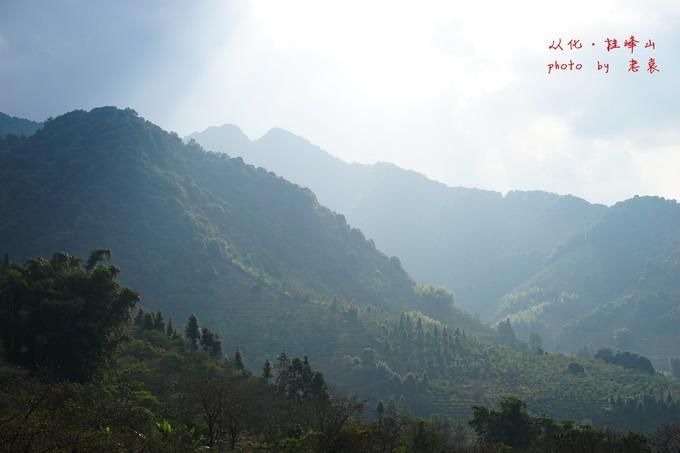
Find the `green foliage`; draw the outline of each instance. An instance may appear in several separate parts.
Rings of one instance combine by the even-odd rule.
[[[119,271],[115,266],[98,264],[110,256],[110,251],[94,250],[90,256],[87,265],[84,269],[79,258],[63,253],[55,253],[49,261],[38,257],[29,261],[25,265],[9,264],[0,269],[0,333],[8,361],[35,370],[47,369],[52,376],[78,381],[88,380],[102,363],[109,357],[121,340],[121,325],[129,319],[129,313],[139,298],[135,292],[120,285],[117,280]]]
[[[506,398],[500,402],[498,410],[477,406],[473,407],[474,415],[469,423],[483,440],[497,447],[501,451],[553,451],[560,452],[583,451],[610,451],[651,453],[652,449],[649,439],[640,434],[632,433],[622,436],[611,432],[594,429],[588,424],[580,425],[570,421],[558,422],[548,417],[531,415],[523,402],[515,398]]]
[[[0,361],[0,451],[94,452],[123,450],[157,452],[173,451],[196,452],[208,449],[219,451],[361,452],[376,453],[406,451],[461,452],[492,453],[515,444],[513,451],[532,453],[541,451],[570,452],[585,446],[592,452],[648,452],[651,443],[645,436],[630,434],[624,436],[583,426],[528,414],[524,403],[515,399],[505,400],[497,411],[478,407],[471,423],[482,435],[478,443],[469,435],[462,424],[447,417],[434,417],[430,420],[414,419],[401,412],[393,399],[382,405],[375,420],[361,416],[363,404],[351,398],[343,398],[326,390],[315,392],[315,376],[322,376],[303,358],[289,358],[284,352],[279,356],[275,384],[236,370],[230,362],[215,359],[203,351],[188,353],[184,339],[170,337],[154,329],[149,330],[131,324],[127,334],[128,341],[121,344],[115,356],[93,381],[84,384],[42,381]],[[672,445],[677,438],[671,426],[658,432],[654,439],[660,453],[672,451],[660,447]],[[485,444],[484,439],[505,442],[496,446]],[[304,388],[296,387],[300,381],[307,384]],[[527,437],[518,440],[518,432]]]
[[[680,316],[680,281],[677,277],[680,267],[677,257],[680,251],[677,233],[680,223],[680,207],[676,201],[655,197],[636,197],[612,206],[600,220],[591,224],[582,234],[575,235],[555,250],[544,268],[504,297],[505,305],[499,316],[510,316],[518,335],[522,336],[537,329],[554,349],[558,343],[564,349],[576,351],[586,344],[598,347],[609,346],[634,351],[655,358],[654,366],[665,366],[668,357],[676,354],[677,349],[671,345],[680,343],[680,331],[677,327]]]
[[[234,366],[235,369],[242,373],[246,372],[245,371],[245,365],[243,361],[243,357],[239,349],[237,349],[234,354],[233,362]]]
[[[647,433],[651,433],[658,428],[664,425],[675,423],[680,419],[680,401],[675,399],[669,394],[655,396],[651,394],[642,394],[631,397],[623,398],[611,398],[607,412],[607,422],[616,426],[622,430]]]
[[[269,360],[266,360],[263,366],[262,377],[265,381],[265,382],[269,383],[271,380],[273,376],[273,371],[271,363]]]
[[[198,319],[196,315],[192,313],[189,317],[185,329],[184,334],[187,341],[190,349],[194,351],[198,349],[200,338],[201,340],[201,331],[199,326]]]
[[[467,418],[471,404],[493,404],[511,393],[551,415],[597,419],[609,395],[627,397],[643,391],[679,393],[677,386],[660,376],[645,375],[593,360],[526,353],[519,339],[514,349],[494,344],[494,331],[454,306],[451,294],[440,289],[417,286],[401,267],[399,261],[382,254],[360,231],[348,225],[345,218],[321,206],[313,194],[266,171],[183,142],[127,110],[100,108],[89,112],[77,111],[54,119],[30,138],[0,143],[0,206],[4,215],[0,225],[0,248],[22,259],[58,248],[84,253],[99,244],[116,245],[115,261],[125,267],[124,283],[142,290],[146,312],[135,315],[135,335],[163,351],[187,348],[199,359],[212,360],[200,327],[183,339],[169,325],[169,316],[185,321],[194,311],[223,345],[238,346],[252,364],[262,364],[285,348],[294,357],[308,357],[338,388],[367,399],[393,401],[422,417],[436,412]],[[588,372],[579,378],[566,371],[569,362],[577,360]],[[139,356],[154,356],[150,348],[140,348]],[[566,304],[577,299],[557,298]],[[405,221],[418,217],[408,212]],[[249,373],[237,370],[242,378]]]
[[[502,443],[512,447],[524,448],[532,444],[540,432],[535,419],[529,415],[526,404],[515,398],[507,398],[500,402],[498,411],[481,406],[473,406],[473,417],[470,424],[478,435],[486,440],[495,444]]]
[[[322,373],[317,371],[313,371],[306,356],[302,359],[298,358],[289,359],[283,352],[279,357],[277,365],[277,375],[275,379],[275,386],[277,394],[284,395],[287,399],[296,401],[309,400],[325,400],[329,397],[325,380]]]
[[[200,344],[203,350],[211,355],[216,358],[222,357],[222,344],[220,339],[218,335],[213,332],[209,329],[204,327],[201,330]]]
[[[580,364],[576,362],[573,362],[569,364],[567,370],[571,373],[575,375],[580,375],[585,373],[585,368]]]
[[[639,370],[646,373],[654,374],[655,370],[651,363],[651,361],[647,358],[638,354],[626,351],[619,351],[615,352],[608,348],[603,348],[596,353],[594,357],[603,361],[624,367],[625,368]]]

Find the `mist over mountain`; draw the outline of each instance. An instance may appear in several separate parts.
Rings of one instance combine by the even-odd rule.
[[[143,305],[183,320],[194,311],[222,336],[225,342],[241,349],[255,364],[274,357],[282,350],[315,358],[325,370],[336,367],[340,355],[359,355],[364,348],[380,348],[380,335],[357,317],[361,314],[386,322],[408,311],[436,317],[451,329],[458,328],[487,337],[493,336],[492,331],[453,305],[450,294],[419,287],[402,268],[398,259],[385,256],[358,230],[349,226],[343,217],[320,205],[311,191],[225,155],[206,152],[197,145],[186,145],[177,137],[140,118],[134,111],[102,106],[89,112],[73,111],[49,121],[33,137],[0,142],[0,206],[4,215],[0,227],[0,248],[16,262],[62,250],[84,255],[100,245],[114,250],[114,263],[124,269],[121,281],[143,293]],[[404,374],[414,367],[406,364]]]
[[[345,163],[303,139],[280,129],[274,129],[248,145],[242,140],[220,142],[217,138],[219,128],[211,128],[205,132],[189,136],[209,149],[243,157],[246,161],[273,171],[290,180],[312,189],[322,203],[345,215],[383,249],[400,257],[405,267],[419,280],[445,286],[454,292],[459,305],[490,319],[496,314],[500,298],[540,270],[556,247],[598,220],[606,210],[605,206],[591,204],[579,198],[537,191],[529,192],[513,191],[504,196],[498,192],[447,186],[417,173],[386,163],[367,165]],[[225,135],[235,126],[224,126]]]
[[[548,348],[576,351],[584,347],[627,347],[654,356],[657,366],[666,367],[668,358],[678,353],[676,332],[656,329],[661,321],[676,313],[679,301],[676,264],[680,256],[677,241],[680,230],[677,220],[680,210],[675,202],[652,197],[635,198],[608,208],[571,196],[564,196],[538,191],[512,191],[505,195],[490,191],[447,186],[414,172],[386,163],[367,165],[343,162],[302,138],[280,129],[273,129],[261,138],[247,143],[243,139],[220,142],[216,128],[210,128],[210,141],[207,131],[189,137],[211,149],[243,157],[247,161],[271,170],[314,191],[321,202],[342,213],[387,252],[399,256],[407,270],[419,280],[444,286],[454,292],[457,304],[493,322],[510,317],[521,338],[528,339],[531,333],[540,333]],[[660,294],[666,304],[661,313],[644,327],[631,328],[631,315],[623,315],[633,304],[645,320],[648,310],[650,294]],[[608,313],[606,322],[586,329],[589,320],[602,318],[603,312]],[[628,342],[616,342],[617,333],[636,339]],[[224,131],[234,131],[235,126],[223,126]]]
[[[680,206],[674,201],[656,197],[637,197],[612,206],[601,220],[583,232],[576,235],[556,250],[544,268],[506,296],[502,303],[502,315],[509,315],[516,327],[522,332],[535,331],[553,338],[556,343],[568,347],[609,345],[618,348],[638,351],[655,358],[657,366],[666,366],[669,357],[677,355],[680,342],[680,330],[678,326],[680,306]]]
[[[133,111],[104,107],[87,112],[75,111],[50,121],[36,135],[14,145],[2,157],[3,192],[12,203],[6,206],[7,220],[0,226],[3,239],[2,248],[20,260],[56,249],[66,249],[82,253],[103,241],[118,249],[117,262],[132,270],[130,283],[140,288],[153,300],[167,302],[158,290],[174,293],[176,287],[199,279],[207,285],[198,287],[202,296],[192,295],[193,303],[200,303],[210,295],[209,288],[222,278],[235,278],[239,274],[244,280],[281,281],[361,304],[404,306],[413,295],[415,284],[401,268],[398,261],[382,254],[357,230],[349,226],[342,217],[321,206],[310,191],[290,183],[266,171],[246,165],[241,160],[207,153],[196,147],[185,146],[176,136],[167,133],[136,116]],[[183,270],[175,275],[162,275],[169,265]],[[35,182],[19,190],[26,180]]]
[[[412,413],[427,417],[435,413],[469,418],[473,403],[495,404],[510,393],[526,400],[531,409],[561,417],[586,418],[606,424],[608,397],[646,392],[680,394],[677,382],[649,371],[593,359],[544,353],[536,344],[529,345],[516,338],[509,324],[493,330],[454,305],[454,298],[444,290],[416,284],[396,258],[383,254],[361,231],[349,225],[343,216],[323,207],[310,190],[224,154],[208,152],[140,118],[133,110],[104,107],[88,111],[74,111],[50,120],[31,137],[0,141],[0,209],[0,247],[15,262],[65,249],[84,256],[95,247],[111,247],[114,263],[122,269],[121,281],[141,292],[144,309],[161,311],[176,320],[195,312],[207,328],[219,335],[226,349],[239,348],[239,361],[255,368],[283,352],[308,356],[340,389],[365,398],[398,401]],[[499,201],[527,198],[517,195],[504,197],[488,192],[459,190]],[[48,261],[32,261],[26,266],[59,265],[61,254]],[[375,166],[384,175],[401,171],[390,165]],[[244,138],[233,129],[226,135],[241,145]],[[417,174],[406,174],[427,188],[430,183]],[[530,198],[563,200],[546,194],[528,194]],[[264,141],[275,140],[283,131],[272,131]],[[448,188],[437,184],[444,200]]]
[[[548,2],[346,2],[221,0],[142,2],[0,0],[0,303],[0,453],[577,453],[680,453],[680,77],[680,3],[669,0],[645,2],[571,2],[558,9]]]

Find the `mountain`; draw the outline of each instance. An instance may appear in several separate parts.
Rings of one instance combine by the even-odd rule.
[[[203,326],[221,335],[226,352],[239,349],[247,367],[259,370],[266,359],[273,361],[283,350],[292,356],[306,356],[342,390],[373,401],[394,399],[418,415],[444,414],[468,417],[473,403],[494,403],[512,394],[525,400],[531,409],[557,416],[606,423],[611,396],[631,397],[641,393],[680,395],[680,383],[664,377],[597,360],[531,351],[506,332],[497,334],[454,305],[452,296],[443,289],[417,285],[401,266],[399,258],[386,256],[359,230],[350,226],[343,216],[321,206],[313,193],[266,170],[245,164],[242,159],[205,151],[139,117],[133,110],[105,107],[87,111],[74,111],[50,120],[31,137],[0,140],[0,246],[15,262],[61,250],[84,257],[97,246],[113,249],[113,263],[121,267],[121,282],[141,293],[145,311],[161,310],[176,321],[195,313]]]
[[[169,134],[137,117],[134,112],[101,107],[90,112],[75,111],[48,122],[37,134],[13,146],[3,154],[3,211],[8,215],[0,227],[2,249],[21,259],[59,249],[83,253],[102,243],[115,249],[118,263],[132,270],[130,284],[143,291],[155,304],[171,296],[158,293],[159,287],[171,294],[184,285],[196,286],[198,293],[192,293],[193,303],[200,305],[213,297],[213,291],[222,279],[257,282],[289,291],[301,288],[312,296],[336,297],[355,304],[397,308],[410,306],[417,287],[397,261],[381,253],[360,231],[349,226],[343,218],[320,205],[312,193],[264,170],[245,165],[241,160],[204,152],[200,147],[184,145],[175,135]],[[248,297],[249,289],[238,297]]]
[[[657,366],[666,366],[668,357],[680,354],[680,330],[677,326],[680,319],[680,208],[676,201],[655,197],[636,197],[612,206],[601,220],[556,249],[544,269],[534,275],[504,298],[503,314],[508,315],[517,329],[526,331],[531,330],[547,334],[551,331],[554,341],[573,350],[584,346],[597,347],[605,345],[641,352],[655,359]]]
[[[250,147],[250,139],[237,126],[228,124],[220,127],[210,127],[201,133],[201,145],[206,149],[213,149],[217,148],[224,149],[231,151],[235,151]],[[189,140],[196,139],[195,133],[186,138]],[[228,154],[238,155],[237,153],[231,152]]]
[[[349,226],[343,217],[319,205],[313,193],[268,172],[245,164],[242,160],[204,151],[197,145],[186,145],[177,137],[138,117],[134,111],[107,107],[86,111],[75,111],[50,120],[30,138],[0,141],[0,208],[3,214],[0,224],[0,249],[17,261],[64,250],[83,256],[96,247],[111,247],[115,263],[125,270],[121,281],[144,294],[144,307],[161,310],[183,320],[193,311],[223,336],[226,344],[239,345],[247,356],[260,363],[282,351],[317,358],[328,368],[339,354],[357,354],[377,342],[373,332],[356,319],[362,309],[383,322],[406,311],[417,310],[437,317],[452,327],[491,336],[492,331],[453,305],[450,294],[418,287],[402,268],[398,259],[384,255],[358,230]]]
[[[416,279],[444,286],[453,291],[460,306],[490,319],[495,315],[501,298],[543,267],[551,253],[560,244],[597,221],[607,211],[604,206],[591,204],[579,198],[536,191],[530,192],[513,191],[504,196],[497,192],[448,186],[391,164],[381,163],[372,165],[350,164],[336,158],[302,138],[281,129],[272,129],[261,138],[251,142],[228,140],[220,141],[220,129],[226,137],[232,136],[235,126],[226,125],[188,136],[209,149],[243,157],[247,162],[269,169],[289,180],[312,189],[322,203],[347,216],[348,220],[374,239],[382,250],[400,257],[405,267]]]
[[[607,208],[578,198],[537,191],[512,191],[505,195],[489,191],[447,186],[391,164],[360,165],[343,162],[302,138],[281,129],[273,129],[258,140],[220,141],[218,130],[234,131],[236,126],[223,126],[190,136],[212,150],[241,156],[247,161],[273,171],[294,182],[311,188],[323,203],[343,214],[377,243],[378,247],[401,258],[405,268],[418,280],[445,286],[456,294],[456,304],[493,322],[510,318],[520,338],[528,339],[531,333],[541,334],[544,348],[577,352],[585,346],[593,351],[604,346],[628,349],[651,356],[657,367],[667,369],[669,357],[680,355],[680,332],[672,327],[680,312],[677,264],[680,259],[678,209],[676,202],[652,197],[638,197]]]
[[[1,112],[0,113],[0,136],[4,136],[10,134],[27,136],[31,135],[42,126],[42,123],[33,122],[33,121],[21,118],[10,116]]]

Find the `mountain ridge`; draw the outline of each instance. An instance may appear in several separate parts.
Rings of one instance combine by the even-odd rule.
[[[496,309],[493,303],[541,268],[542,262],[557,245],[598,218],[606,207],[589,203],[577,197],[551,194],[543,191],[511,191],[505,194],[476,188],[453,187],[411,170],[405,170],[391,163],[361,164],[344,162],[295,134],[278,132],[285,139],[275,142],[270,134],[267,140],[254,140],[244,149],[231,148],[230,152],[313,190],[321,202],[337,212],[341,212],[389,253],[400,257],[406,268],[416,279],[447,287],[455,293],[460,305],[490,320]],[[217,142],[203,144],[215,151],[227,151]],[[496,280],[488,281],[488,274],[497,274],[501,271],[505,274]],[[513,266],[507,261],[515,258],[523,262],[521,266]],[[568,216],[560,216],[565,209],[574,213]],[[192,138],[201,142],[201,134],[193,134]],[[434,238],[423,242],[421,238]],[[471,248],[470,243],[480,246]]]
[[[584,347],[616,347],[615,332],[628,328],[628,305],[615,302],[633,297],[642,314],[650,293],[670,294],[667,311],[673,310],[677,289],[673,281],[673,267],[668,267],[680,254],[677,202],[656,197],[634,197],[609,206],[594,204],[573,195],[560,195],[540,190],[499,192],[453,187],[389,163],[361,164],[344,162],[304,139],[280,130],[265,140],[253,140],[244,149],[231,149],[247,161],[271,170],[314,191],[322,203],[343,214],[390,254],[399,256],[407,271],[418,280],[444,286],[456,294],[457,303],[467,310],[481,314],[486,321],[495,322],[508,318],[514,323],[519,336],[527,340],[531,333],[540,333],[547,348],[577,351]],[[653,347],[655,340],[628,343],[628,347],[653,357],[657,367],[667,368],[667,359],[680,352],[666,346],[671,340],[661,340],[658,348]],[[591,316],[601,317],[605,306],[619,310],[607,323],[608,333],[600,333],[586,327]],[[636,329],[653,337],[653,329]],[[224,151],[217,142],[212,144],[215,151]],[[651,224],[655,225],[655,232],[646,231]],[[194,134],[194,138],[201,142],[201,134]],[[602,246],[615,240],[616,246]],[[663,322],[655,321],[651,324],[661,326]],[[645,247],[636,243],[645,240]],[[641,260],[648,264],[636,265]]]
[[[266,360],[273,362],[283,350],[294,356],[308,356],[343,391],[371,400],[399,400],[416,415],[429,416],[436,412],[468,417],[471,403],[495,403],[510,393],[524,399],[534,409],[558,415],[607,421],[601,410],[612,395],[631,396],[642,391],[669,392],[680,397],[680,386],[662,376],[626,369],[597,360],[531,352],[523,342],[490,329],[455,305],[453,296],[444,290],[417,284],[401,266],[400,259],[386,254],[341,216],[320,204],[312,191],[225,154],[207,152],[194,142],[187,143],[138,116],[132,109],[103,108],[68,113],[51,120],[31,138],[0,139],[0,210],[0,248],[16,261],[64,250],[83,256],[96,247],[111,247],[114,263],[122,268],[121,282],[141,292],[145,310],[160,310],[177,321],[195,312],[206,327],[219,334],[227,349],[238,348],[245,364],[259,366]],[[567,371],[570,364],[579,362],[589,377],[583,380]]]

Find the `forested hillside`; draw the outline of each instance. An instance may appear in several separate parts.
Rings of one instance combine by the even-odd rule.
[[[454,292],[461,307],[490,319],[496,312],[499,299],[540,269],[553,249],[600,218],[606,209],[574,197],[556,195],[543,192],[511,192],[505,196],[497,192],[448,186],[385,162],[373,165],[347,164],[302,138],[280,129],[273,129],[259,139],[251,142],[234,126],[226,125],[189,136],[208,149],[242,157],[248,162],[269,169],[289,180],[312,189],[323,204],[346,215],[349,221],[375,240],[380,248],[401,258],[406,269],[418,280],[445,286]]]
[[[141,292],[144,307],[181,320],[196,312],[203,325],[221,336],[223,343],[240,349],[244,365],[258,367],[284,350],[293,356],[307,356],[319,369],[333,376],[338,389],[372,400],[396,401],[417,416],[439,413],[469,418],[474,403],[494,404],[513,394],[525,400],[530,408],[556,416],[607,423],[612,398],[637,398],[642,394],[678,398],[679,382],[603,360],[572,358],[544,352],[515,338],[510,326],[496,332],[455,306],[452,295],[441,289],[417,285],[402,268],[399,259],[382,254],[360,231],[348,225],[343,216],[320,206],[313,193],[264,170],[183,141],[139,117],[134,111],[107,107],[68,113],[47,122],[34,136],[0,142],[0,211],[0,248],[16,262],[62,250],[83,256],[99,246],[113,249],[113,263],[125,270],[121,281]]]
[[[658,421],[680,413],[680,405],[669,397],[664,402],[648,397],[633,407],[645,411],[645,423],[632,428],[655,431],[647,434],[618,434],[573,421],[560,421],[530,413],[525,403],[514,397],[504,398],[496,408],[475,405],[468,421],[441,416],[421,420],[405,413],[403,403],[361,400],[339,394],[325,375],[314,369],[308,357],[292,357],[282,351],[273,361],[266,360],[259,370],[246,368],[240,349],[224,354],[227,346],[215,332],[201,325],[195,313],[181,324],[159,312],[146,311],[136,305],[141,295],[117,282],[122,270],[106,262],[112,258],[109,250],[95,249],[86,260],[61,252],[49,258],[37,257],[22,265],[4,259],[0,268],[0,448],[7,453],[133,451],[156,452],[238,451],[285,452],[452,452],[543,451],[570,452],[587,444],[592,452],[670,453],[678,440],[678,425],[655,426]],[[612,417],[633,408],[629,401],[612,401]]]
[[[355,355],[377,343],[377,335],[359,319],[360,313],[377,313],[382,322],[388,322],[404,311],[413,310],[436,316],[451,327],[490,337],[493,331],[455,307],[451,296],[445,292],[417,286],[401,267],[398,259],[384,256],[360,231],[349,226],[343,217],[319,205],[312,193],[270,173],[219,154],[206,153],[198,146],[185,146],[179,138],[138,117],[134,111],[105,107],[86,112],[77,110],[49,121],[37,134],[22,140],[5,140],[0,143],[0,204],[4,215],[0,226],[0,249],[18,261],[64,249],[81,254],[102,244],[114,249],[114,263],[128,270],[122,281],[142,291],[145,306],[181,319],[194,311],[231,344],[242,346],[247,362],[271,359],[283,348],[295,355],[307,354],[327,369],[337,365],[338,356]]]
[[[555,342],[572,349],[609,345],[622,349],[640,351],[655,358],[658,366],[666,367],[670,356],[678,355],[680,342],[680,278],[680,207],[675,201],[654,197],[639,197],[616,204],[609,209],[603,219],[556,250],[544,269],[503,299],[502,315],[510,315],[516,328],[544,333],[552,332]]]
[[[511,191],[504,196],[495,192],[447,186],[390,164],[361,165],[345,163],[303,139],[280,129],[273,129],[261,138],[250,142],[235,126],[226,125],[189,136],[209,149],[225,152],[264,167],[315,191],[323,203],[343,214],[376,241],[379,247],[402,258],[405,268],[421,281],[438,283],[455,292],[457,304],[493,323],[510,318],[518,336],[527,342],[533,333],[542,337],[544,349],[555,351],[595,350],[605,346],[636,351],[651,356],[657,368],[668,369],[668,359],[680,355],[680,329],[676,328],[680,301],[677,276],[680,259],[680,207],[673,201],[652,197],[638,197],[608,208],[573,197],[540,192]]]

